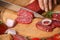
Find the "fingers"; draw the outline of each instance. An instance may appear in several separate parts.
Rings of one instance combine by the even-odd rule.
[[[52,0],[49,0],[49,10],[52,10]]]
[[[48,10],[48,0],[44,0],[44,8],[47,13]]]
[[[57,0],[54,0],[54,4],[56,5],[57,4]]]
[[[53,1],[54,4],[58,4],[57,3],[56,1],[58,0],[43,0],[38,0],[40,8],[43,10],[45,10],[47,13],[48,10],[52,10],[52,1]]]
[[[38,0],[40,8],[43,10],[44,10],[44,7],[43,0]]]

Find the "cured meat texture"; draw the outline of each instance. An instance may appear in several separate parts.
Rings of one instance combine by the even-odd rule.
[[[60,28],[60,21],[52,20],[52,22],[50,26],[55,27],[55,28],[58,27]]]
[[[52,19],[55,20],[60,20],[60,16],[59,18],[60,14],[60,13],[53,13],[52,15]]]
[[[42,24],[42,21],[37,23],[36,22],[36,27],[41,30],[49,32],[53,31],[54,28],[59,27],[60,29],[60,21],[54,20],[51,21],[53,22],[49,25],[46,25]],[[44,20],[44,19],[43,18],[43,20]],[[46,19],[46,21],[47,21],[47,20]]]
[[[4,32],[8,29],[6,25],[2,23],[0,25],[0,34],[4,34]]]
[[[33,13],[23,9],[22,9],[18,12],[18,16],[16,20],[16,21],[20,23],[27,24],[31,23],[34,16]]]
[[[52,26],[41,25],[43,24],[40,22],[39,21],[36,25],[37,28],[44,31],[51,32],[53,30]]]
[[[41,10],[38,3],[38,0],[35,0],[34,2],[26,6],[26,8],[27,8],[36,12],[40,11]]]
[[[19,35],[13,35],[13,40],[26,40],[23,36]]]

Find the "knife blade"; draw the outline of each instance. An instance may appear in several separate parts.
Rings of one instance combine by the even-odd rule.
[[[6,1],[2,0],[0,0],[0,6],[2,6],[6,8],[17,12],[21,9],[23,9],[33,13],[34,15],[34,17],[45,18],[43,16],[38,13],[35,12],[29,9],[16,5]]]

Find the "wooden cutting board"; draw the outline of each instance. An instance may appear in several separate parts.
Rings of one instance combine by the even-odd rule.
[[[17,31],[19,35],[27,36],[31,38],[36,37],[41,38],[46,37],[50,37],[58,33],[60,33],[60,28],[57,28],[52,31],[54,32],[48,32],[42,31],[36,28],[36,23],[42,19],[40,18],[37,18],[33,19],[33,20],[31,24],[21,24],[19,23],[13,28],[12,29]],[[8,9],[7,8],[4,12],[2,18],[3,16],[3,18],[4,24],[8,18],[9,19],[15,20],[17,16],[17,13]],[[53,10],[59,10],[60,11],[59,7],[60,9],[60,5],[56,6],[57,7]],[[11,15],[12,15],[12,16],[11,17]],[[35,35],[36,35],[36,36],[35,37]]]
[[[24,6],[26,6],[31,3],[35,1],[34,0],[30,1],[32,0],[5,0],[5,1],[13,3],[17,5]]]
[[[9,34],[2,34],[4,35],[0,35],[0,40],[12,40],[12,36]]]

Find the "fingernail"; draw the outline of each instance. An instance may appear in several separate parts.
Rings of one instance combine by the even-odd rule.
[[[49,10],[52,10],[52,7],[50,7]]]
[[[41,9],[44,10],[43,6]]]
[[[44,10],[47,12],[49,10]]]
[[[54,2],[55,6],[57,3],[58,2]]]
[[[46,7],[45,11],[47,12],[48,10]]]

